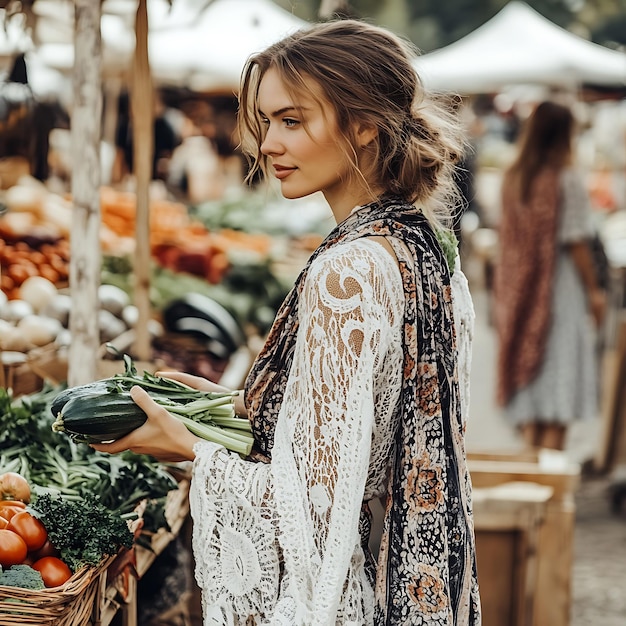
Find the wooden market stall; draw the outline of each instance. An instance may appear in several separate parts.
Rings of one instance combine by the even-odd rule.
[[[71,216],[69,282],[71,309],[69,324],[71,337],[64,375],[69,386],[83,385],[102,377],[101,340],[98,315],[100,307],[98,291],[101,279],[102,256],[100,244],[101,222],[101,197],[100,160],[102,98],[101,45],[101,3],[90,0],[75,0],[74,5],[74,43],[73,104],[71,118]],[[120,612],[124,625],[137,624],[137,581],[151,566],[157,557],[179,533],[188,515],[188,478],[179,477],[178,487],[169,493],[165,513],[168,525],[149,537],[142,537],[150,546],[137,544],[129,551],[103,560],[98,567],[83,568],[58,590],[43,590],[30,593],[18,588],[9,588],[0,600],[0,625],[31,624],[41,626],[108,626]],[[149,320],[151,315],[149,296],[150,249],[149,190],[152,144],[152,86],[148,56],[147,0],[138,0],[136,20],[136,46],[131,77],[134,129],[137,217],[136,221],[134,274],[135,278],[134,300],[138,313],[133,350],[139,362],[150,362]],[[38,372],[25,361],[7,361],[3,358],[0,374],[0,385],[15,397],[37,391],[44,381],[45,371]],[[19,613],[11,609],[16,599],[21,603]]]

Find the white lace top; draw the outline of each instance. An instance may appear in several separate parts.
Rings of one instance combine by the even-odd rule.
[[[402,363],[401,335],[404,305],[401,278],[395,259],[378,243],[365,237],[329,248],[311,264],[301,297],[299,327],[292,367],[277,422],[271,464],[251,463],[210,442],[197,443],[190,497],[197,582],[203,592],[204,625],[361,625],[373,623],[374,593],[364,572],[364,557],[358,528],[362,502],[383,495],[401,387]],[[469,354],[474,314],[465,279],[458,267],[453,276],[457,333],[461,352],[459,376],[463,403],[467,411]]]

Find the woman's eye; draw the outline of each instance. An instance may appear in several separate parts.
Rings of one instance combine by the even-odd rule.
[[[284,124],[288,127],[293,127],[299,124],[298,120],[293,119],[289,118],[284,118],[283,120]]]
[[[270,123],[268,118],[262,117],[260,120],[261,124],[265,126],[269,126],[269,122]]]

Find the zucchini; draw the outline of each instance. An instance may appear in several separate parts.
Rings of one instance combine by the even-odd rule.
[[[109,389],[106,380],[100,380],[95,382],[63,390],[57,395],[55,397],[51,404],[50,409],[52,414],[55,418],[62,412],[63,408],[68,401],[78,395],[87,394],[92,394],[97,392],[106,394]]]
[[[75,443],[95,443],[111,441],[121,438],[142,425],[147,419],[147,414],[131,399],[130,390],[135,386],[139,386],[149,393],[152,399],[199,437],[219,444],[234,452],[244,455],[250,454],[253,443],[250,425],[247,419],[235,419],[234,401],[237,391],[212,392],[200,391],[172,380],[155,376],[147,372],[140,377],[129,355],[124,355],[125,369],[124,373],[81,386],[72,387],[60,392],[50,405],[55,420],[51,428],[57,432],[65,432]]]
[[[124,436],[140,426],[146,421],[147,417],[143,410],[134,402],[128,393],[112,393],[106,389],[102,392],[92,384],[90,389],[85,389],[88,385],[82,387],[74,388],[71,397],[57,414],[52,429],[57,432],[66,432],[76,443],[96,443],[118,439]]]

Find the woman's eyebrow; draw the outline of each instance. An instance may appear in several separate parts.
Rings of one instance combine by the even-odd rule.
[[[278,117],[288,112],[293,111],[297,112],[299,111],[306,110],[302,107],[298,107],[291,105],[281,108],[271,113],[271,117]],[[259,108],[259,114],[264,117],[266,117],[264,113]]]

